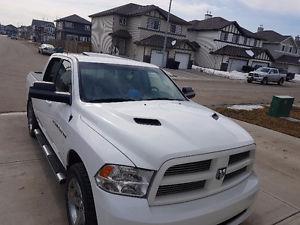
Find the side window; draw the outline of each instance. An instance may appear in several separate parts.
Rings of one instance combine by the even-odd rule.
[[[56,90],[59,92],[67,92],[71,93],[71,88],[72,74],[71,63],[68,61],[64,60],[61,64],[56,77],[55,82]]]
[[[60,61],[62,61],[58,58],[53,58],[49,63],[44,75],[43,81],[52,82],[54,82],[54,80],[60,65]]]

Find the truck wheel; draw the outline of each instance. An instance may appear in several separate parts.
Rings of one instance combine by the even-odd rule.
[[[249,83],[252,83],[252,79],[250,78],[251,79],[247,79],[248,84]]]
[[[278,85],[283,85],[284,81],[284,79],[282,78],[278,81]]]
[[[31,137],[35,137],[34,130],[38,128],[39,127],[34,112],[31,100],[29,100],[27,104],[27,116],[28,130]]]
[[[97,225],[97,220],[94,203],[92,191],[90,181],[87,173],[83,163],[76,163],[70,167],[67,174],[66,189],[65,194],[68,219],[70,225]]]
[[[264,80],[261,81],[261,84],[266,85],[268,84],[268,79],[266,77],[262,79]]]

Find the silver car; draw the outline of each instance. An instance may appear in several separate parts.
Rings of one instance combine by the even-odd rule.
[[[55,53],[55,47],[53,45],[47,44],[43,44],[39,46],[38,51],[40,54],[44,54],[51,55],[54,53]]]

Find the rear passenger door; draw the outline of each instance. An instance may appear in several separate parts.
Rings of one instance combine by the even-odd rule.
[[[53,143],[52,137],[50,136],[52,123],[51,118],[51,114],[52,102],[50,101],[43,100],[34,98],[32,101],[34,108],[35,114],[42,130],[43,132],[46,136],[49,141],[49,142]],[[59,58],[52,58],[47,67],[44,73],[43,80],[43,81],[50,82],[54,82],[57,73],[61,63],[61,59]]]

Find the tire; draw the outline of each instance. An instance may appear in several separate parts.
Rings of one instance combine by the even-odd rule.
[[[78,224],[79,225],[98,225],[97,220],[92,191],[90,181],[87,173],[83,163],[76,163],[69,168],[67,172],[67,177],[65,193],[67,213],[69,224],[72,225]],[[80,223],[76,223],[77,222],[78,219]]]
[[[247,79],[248,84],[249,83],[252,83],[253,82],[252,79]]]
[[[281,85],[279,86],[283,85],[284,81],[284,79],[282,78],[278,81],[278,85]]]
[[[34,138],[35,137],[34,130],[39,128],[38,123],[35,116],[31,100],[28,100],[27,107],[27,122],[29,135]]]
[[[263,78],[263,80],[261,82],[262,85],[267,85],[268,83],[268,78],[264,77],[266,78]]]

